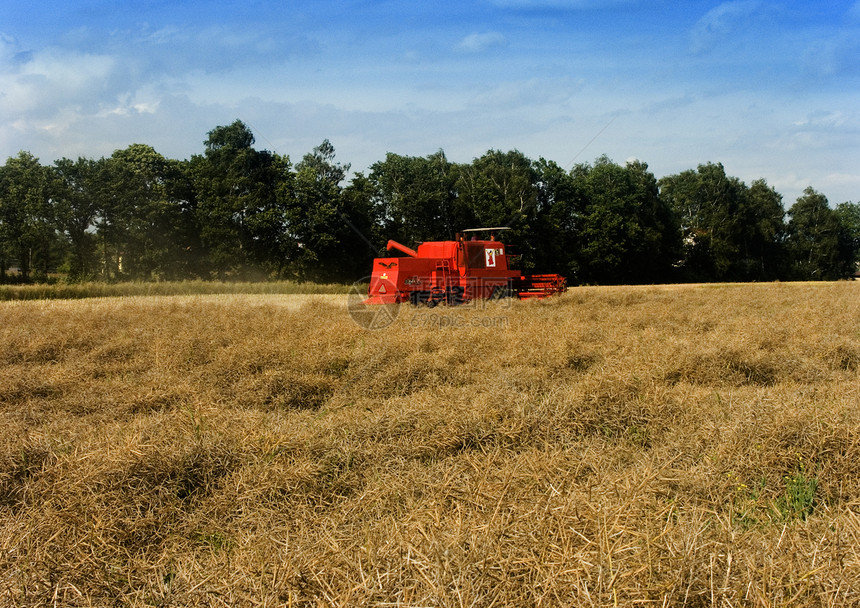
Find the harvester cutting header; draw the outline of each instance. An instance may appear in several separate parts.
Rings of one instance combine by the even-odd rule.
[[[376,258],[373,263],[372,275],[366,304],[386,304],[406,302],[434,306],[440,303],[455,305],[482,298],[516,297],[520,299],[541,298],[566,291],[566,278],[556,274],[522,275],[521,271],[510,268],[511,255],[497,236],[509,227],[468,229],[456,235],[455,240],[423,242],[414,250],[392,240],[387,242],[387,251],[396,250],[403,253],[405,257]],[[488,239],[479,240],[478,235],[490,235]]]

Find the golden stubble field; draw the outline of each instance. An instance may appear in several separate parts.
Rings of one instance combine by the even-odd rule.
[[[163,296],[65,301],[5,302],[0,309],[0,606],[134,606],[839,606],[860,604],[860,283],[581,288],[545,302],[488,303],[484,309],[403,309],[385,330],[364,331],[346,313],[346,296]]]

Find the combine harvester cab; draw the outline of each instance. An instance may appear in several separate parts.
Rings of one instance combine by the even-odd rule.
[[[452,241],[423,242],[415,250],[390,240],[386,250],[397,250],[406,256],[379,258],[374,260],[370,285],[366,304],[386,304],[407,302],[432,306],[442,303],[452,305],[461,304],[475,299],[508,297],[529,298],[542,298],[566,291],[566,278],[555,274],[523,276],[521,271],[510,268],[511,255],[504,244],[495,237],[497,233],[508,229],[507,227],[468,229]],[[489,233],[489,239],[478,240],[477,233]]]

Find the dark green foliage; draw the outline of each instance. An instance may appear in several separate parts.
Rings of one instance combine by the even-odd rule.
[[[66,238],[68,245],[68,253],[61,269],[65,271],[70,279],[74,281],[93,279],[97,276],[96,253],[96,237],[92,230],[98,215],[99,205],[97,197],[101,189],[98,179],[102,162],[81,158],[75,161],[64,158],[55,162],[51,171],[49,187],[58,231]]]
[[[335,150],[329,140],[325,140],[296,165],[294,196],[289,204],[288,219],[288,239],[292,247],[291,271],[297,279],[315,281],[351,281],[367,273],[377,246],[371,241],[374,212],[370,188],[362,176],[357,177],[354,187],[345,193],[341,185],[351,167],[335,162]]]
[[[860,271],[860,203],[845,202],[838,205],[835,210],[840,227],[839,240],[839,255],[843,276],[851,276]]]
[[[739,263],[739,274],[749,280],[773,280],[785,276],[785,252],[783,243],[785,235],[785,213],[782,203],[782,196],[767,184],[765,180],[760,179],[753,182],[747,192],[748,212],[749,223],[742,232],[742,256]]]
[[[601,156],[593,166],[579,165],[573,171],[574,178],[583,194],[583,204],[580,226],[581,242],[579,254],[579,266],[585,281],[598,283],[646,283],[665,282],[670,279],[672,264],[677,258],[679,248],[677,222],[672,212],[660,198],[655,177],[648,171],[645,163],[637,161],[622,167]]]
[[[237,120],[229,126],[217,128],[210,132],[206,145],[205,156],[194,156],[191,161],[191,173],[197,200],[196,212],[200,230],[201,243],[205,250],[208,269],[213,276],[224,279],[252,276],[260,271],[265,276],[274,269],[279,271],[284,266],[282,237],[286,226],[286,209],[279,194],[283,186],[282,181],[291,177],[289,160],[267,151],[258,151],[253,148],[254,136],[242,122]]]
[[[787,245],[792,261],[792,278],[801,280],[838,279],[842,275],[839,254],[840,223],[837,215],[829,206],[826,197],[811,188],[807,188],[804,193],[789,210]]]
[[[541,176],[539,228],[542,232],[542,248],[552,248],[554,259],[563,260],[563,268],[556,270],[567,274],[570,282],[587,283],[649,283],[666,282],[672,279],[673,265],[679,257],[680,236],[675,216],[659,195],[656,179],[644,163],[637,161],[621,166],[602,156],[593,164],[579,164],[567,175],[556,165],[542,159],[536,166]],[[550,260],[545,265],[551,270]]]
[[[45,276],[53,263],[52,255],[56,240],[53,228],[54,218],[48,195],[48,174],[46,169],[40,165],[38,159],[23,151],[15,157],[9,158],[4,166],[0,168],[0,280],[5,280],[8,263],[11,259],[17,260],[21,280],[26,282],[30,279],[31,271],[35,270],[37,276]]]
[[[106,279],[126,279],[139,280],[184,278],[192,274],[200,263],[196,256],[200,250],[192,189],[180,163],[166,159],[149,146],[133,144],[124,150],[118,150],[104,162],[103,182],[106,186],[97,225],[102,255],[102,271]]]
[[[656,283],[682,281],[751,281],[783,279],[836,279],[854,275],[860,261],[860,205],[846,202],[832,210],[824,196],[809,188],[790,210],[788,224],[781,196],[762,179],[748,185],[726,174],[723,165],[711,163],[658,180],[641,160],[619,165],[604,156],[568,171],[549,160],[532,161],[520,152],[491,150],[467,164],[450,163],[442,150],[422,158],[389,153],[365,173],[349,175],[350,165],[336,162],[334,146],[326,139],[294,166],[288,157],[254,148],[255,138],[248,125],[239,120],[209,131],[202,154],[185,161],[167,159],[145,144],[133,144],[99,160],[62,158],[47,168],[25,151],[0,166],[0,282],[46,281],[55,270],[72,281],[182,280],[195,279],[250,280],[288,278],[304,281],[351,282],[366,275],[390,238],[413,247],[422,241],[450,239],[465,227],[509,226],[503,240],[522,256],[520,267],[526,272],[559,272],[572,284]]]
[[[533,270],[533,262],[538,244],[535,240],[534,227],[537,222],[538,208],[538,174],[532,162],[516,149],[505,153],[492,149],[469,165],[458,166],[455,187],[454,218],[458,228],[507,226],[512,229],[503,237],[522,257],[521,268],[527,272]]]
[[[709,163],[699,166],[696,171],[690,170],[660,180],[661,195],[680,219],[684,247],[680,265],[685,279],[701,281],[732,281],[771,280],[778,277],[779,245],[783,230],[783,214],[780,196],[761,180],[756,181],[751,188],[736,178],[727,176],[722,165]]]
[[[505,153],[492,149],[469,165],[460,166],[456,183],[457,197],[457,219],[472,224],[484,226],[509,226],[516,231],[526,232],[537,210],[537,202],[536,173],[530,160],[516,150]]]
[[[409,157],[388,153],[385,160],[374,164],[368,177],[381,213],[382,226],[388,238],[410,245],[427,240],[440,240],[449,238],[462,226],[457,226],[454,211],[456,192],[454,184],[457,175],[456,168],[447,161],[445,154],[441,151],[426,157]]]

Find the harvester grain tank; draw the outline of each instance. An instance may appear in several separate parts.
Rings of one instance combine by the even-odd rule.
[[[496,236],[510,228],[504,227],[470,229],[456,235],[455,240],[423,242],[414,250],[390,239],[387,245],[387,251],[397,250],[405,256],[380,258],[374,259],[367,304],[386,304],[406,302],[434,306],[440,303],[452,305],[483,298],[516,297],[520,299],[543,298],[566,290],[566,278],[556,274],[522,275],[521,271],[511,268],[512,257],[506,245]]]

